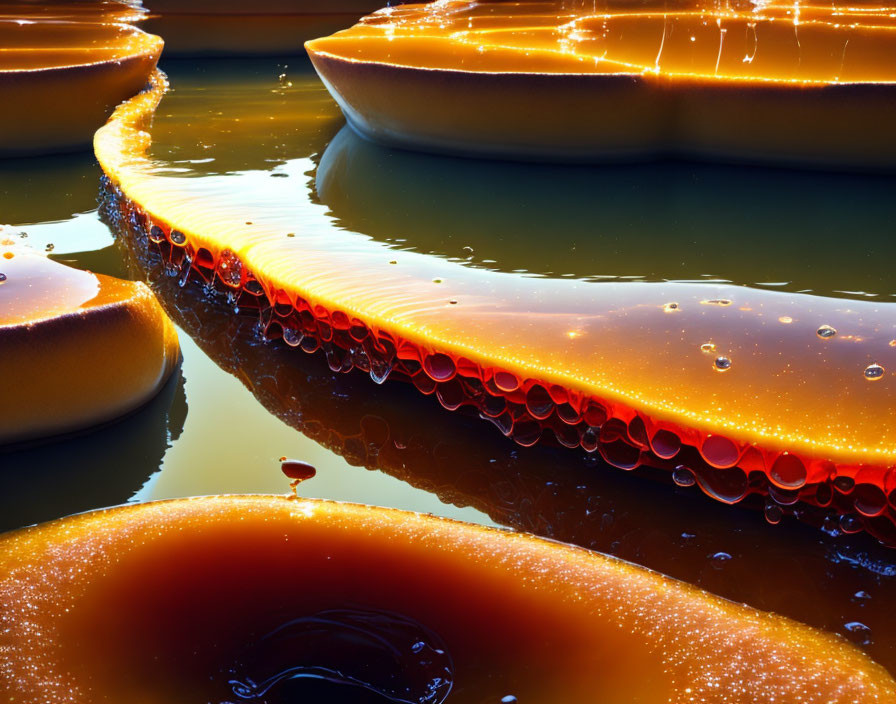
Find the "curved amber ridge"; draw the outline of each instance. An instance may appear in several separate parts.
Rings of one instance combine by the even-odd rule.
[[[141,14],[128,4],[94,2],[73,4],[70,9],[64,4],[38,7],[34,14],[11,18],[0,12],[0,100],[6,107],[0,114],[0,155],[18,155],[68,150],[89,144],[93,133],[104,121],[118,103],[140,91],[155,68],[163,46],[163,40],[118,20],[138,20]]]
[[[73,432],[111,420],[140,407],[160,390],[176,365],[180,354],[175,329],[146,285],[74,270],[23,247],[0,241],[0,344],[5,372],[0,379],[0,445]]]
[[[641,159],[677,153],[714,159],[891,170],[896,160],[896,144],[886,125],[893,121],[896,39],[892,7],[804,6],[796,4],[624,3],[476,2],[448,1],[381,9],[347,30],[306,43],[310,58],[355,129],[372,140],[403,147],[468,154],[571,161]]]
[[[791,490],[840,476],[889,492],[896,460],[896,437],[888,437],[883,421],[896,411],[892,359],[896,352],[896,308],[883,304],[837,300],[710,284],[584,283],[559,279],[534,279],[471,269],[334,232],[289,233],[265,227],[263,212],[243,212],[234,196],[190,200],[190,180],[155,176],[143,153],[152,137],[141,129],[165,90],[163,82],[122,106],[96,137],[97,156],[120,198],[124,220],[153,242],[171,244],[172,267],[183,265],[184,280],[195,274],[208,282],[219,281],[241,306],[253,301],[263,309],[269,334],[280,334],[297,345],[306,332],[355,352],[339,362],[367,367],[378,381],[384,380],[397,360],[411,368],[423,392],[433,393],[440,384],[451,384],[451,398],[459,405],[466,395],[495,400],[494,416],[501,429],[524,445],[537,442],[544,419],[568,430],[568,442],[593,449],[598,435],[626,435],[670,459],[685,445],[696,447],[711,466],[764,472],[780,489]],[[885,500],[870,502],[872,516],[889,511]],[[504,407],[509,400],[526,411],[515,419]]]
[[[121,222],[114,199],[106,199],[102,210],[119,232],[136,278],[147,277],[169,315],[217,364],[240,380],[272,414],[354,465],[382,470],[411,484],[438,494],[443,501],[461,506],[472,504],[499,522],[589,547],[559,527],[544,499],[544,482],[568,501],[548,501],[561,515],[583,497],[581,481],[570,487],[532,461],[520,477],[521,516],[507,518],[508,506],[500,497],[514,471],[489,461],[506,450],[477,436],[470,443],[451,442],[457,434],[443,427],[446,421],[433,406],[431,419],[421,415],[426,407],[402,396],[397,402],[372,401],[358,389],[344,402],[347,381],[339,382],[339,393],[334,393],[332,375],[310,375],[317,367],[291,363],[289,344],[276,349],[255,344],[257,307],[245,298],[239,302],[244,315],[230,316],[215,298],[197,299],[198,292],[179,286],[184,271],[171,265],[170,248],[150,248],[133,222]],[[684,447],[672,458],[662,458],[627,432],[598,433],[588,446],[588,484],[596,497],[607,487],[600,460],[628,471],[644,465],[660,471],[637,474],[695,487],[714,500],[763,511],[770,524],[791,516],[831,534],[852,534],[864,529],[885,545],[896,546],[896,485],[887,484],[888,495],[882,495],[878,486],[844,476],[805,485],[798,489],[783,489],[770,483],[765,473],[744,471],[738,466],[723,471],[710,466],[694,448]],[[300,346],[308,352],[321,351],[331,372],[370,371],[369,356],[360,344],[348,353],[344,339],[320,340],[320,330],[303,330]],[[433,397],[446,409],[491,420],[497,399],[483,393],[463,395],[450,383],[437,385]],[[577,446],[571,441],[584,435],[588,427],[580,421],[571,437],[569,426],[552,419],[541,423],[541,443]],[[388,376],[428,392],[432,386],[421,366],[397,362]],[[468,490],[469,473],[485,474],[499,496],[489,501]],[[611,505],[633,504],[633,514],[658,510],[656,506],[638,507],[639,498],[619,491]],[[526,415],[526,407],[511,402],[505,407],[513,419]],[[567,530],[588,534],[588,520],[580,520]],[[880,513],[869,509],[877,502],[890,508]],[[390,386],[377,394],[398,394]],[[545,465],[557,470],[557,459],[553,458]],[[266,329],[279,336],[276,324]],[[442,456],[452,444],[458,449]],[[532,525],[545,520],[540,530]],[[460,436],[469,438],[471,427]]]
[[[268,496],[234,496],[179,500],[93,512],[10,534],[0,541],[0,604],[0,652],[6,653],[0,675],[7,691],[75,702],[127,696],[178,699],[187,692],[212,692],[214,674],[252,640],[281,623],[350,604],[408,617],[439,635],[455,661],[454,701],[479,701],[510,693],[539,702],[598,695],[602,701],[691,702],[811,702],[883,701],[896,696],[896,681],[849,644],[780,617],[753,611],[628,564],[558,543],[395,510]],[[134,612],[125,620],[110,605],[125,605]]]
[[[642,468],[631,474],[611,471],[596,455],[584,455],[545,445],[513,451],[505,439],[465,412],[447,413],[406,384],[370,385],[361,374],[334,374],[320,354],[298,359],[288,345],[259,343],[254,315],[233,315],[213,297],[194,287],[182,287],[165,272],[165,258],[157,251],[138,248],[129,235],[119,239],[134,276],[147,278],[169,316],[221,369],[237,378],[271,414],[353,465],[383,471],[457,506],[473,506],[499,524],[616,556],[700,587],[714,594],[856,639],[876,662],[896,673],[896,635],[889,627],[891,617],[887,595],[896,585],[896,554],[870,544],[860,536],[839,536],[837,518],[799,502],[784,505],[758,494],[764,487],[751,475],[750,494],[739,504],[765,510],[768,522],[782,521],[772,528],[749,514],[712,505],[698,493],[716,470],[701,466],[699,482],[689,489],[671,489],[669,471]],[[851,503],[847,530],[862,521],[874,534],[896,546],[896,527],[882,519],[867,519],[855,513]],[[794,524],[786,514],[815,526],[824,525],[825,535]],[[690,483],[696,477],[676,474],[677,482]],[[331,343],[321,343],[332,360]],[[187,493],[208,493],[198,485]],[[307,490],[320,492],[311,481]]]

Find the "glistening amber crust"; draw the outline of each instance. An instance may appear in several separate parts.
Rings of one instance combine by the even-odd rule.
[[[896,119],[896,32],[890,7],[809,7],[736,3],[721,6],[611,3],[595,7],[590,3],[500,2],[449,1],[384,9],[365,18],[351,29],[306,44],[313,63],[356,131],[385,144],[435,151],[564,161],[635,159],[677,154],[727,160],[882,169],[896,168],[896,139],[888,126]]]
[[[179,350],[175,329],[146,285],[74,270],[27,249],[0,243],[0,343],[3,371],[0,378],[0,446],[73,432],[115,419],[143,405],[159,391],[178,362]]]
[[[533,702],[584,701],[593,696],[609,704],[632,701],[681,704],[798,701],[802,703],[889,702],[896,694],[896,681],[849,644],[781,617],[750,610],[635,566],[562,544],[394,510],[270,496],[183,499],[86,514],[10,534],[0,541],[0,683],[15,701],[180,701],[197,696],[204,700],[243,649],[280,624],[346,605],[410,618],[439,635],[454,661],[453,702],[499,700],[502,691]]]
[[[896,353],[896,306],[841,300],[724,285],[669,283],[589,283],[560,279],[536,279],[479,270],[410,252],[399,252],[339,231],[287,233],[267,226],[233,197],[185,198],[190,180],[154,175],[145,151],[152,137],[143,129],[166,88],[160,75],[153,88],[121,106],[95,139],[96,153],[109,179],[116,217],[142,243],[162,246],[185,284],[191,277],[226,290],[235,306],[260,308],[265,332],[311,352],[330,342],[333,369],[361,368],[381,383],[395,369],[411,377],[423,393],[436,395],[448,409],[471,402],[517,443],[531,446],[550,427],[560,443],[592,452],[623,437],[630,448],[610,460],[621,467],[637,467],[644,449],[670,461],[688,445],[719,471],[719,482],[736,473],[736,484],[745,484],[750,472],[758,472],[783,495],[822,485],[817,502],[829,506],[833,487],[870,487],[854,502],[857,513],[892,521],[896,500],[896,440],[884,421],[896,412],[893,360]]]
[[[105,120],[117,104],[141,90],[157,63],[163,44],[159,37],[147,34],[130,25],[110,20],[121,18],[135,19],[140,13],[96,2],[91,13],[90,3],[75,4],[68,14],[65,5],[45,7],[38,7],[31,18],[26,14],[14,19],[0,13],[0,105],[0,156],[37,154],[71,150],[88,146],[94,132]]]

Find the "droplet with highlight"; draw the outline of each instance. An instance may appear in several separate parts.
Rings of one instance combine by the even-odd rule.
[[[822,325],[817,329],[816,333],[819,338],[826,339],[834,337],[837,333],[836,329],[829,325]]]
[[[724,356],[720,356],[715,359],[714,364],[714,368],[718,371],[727,371],[731,366],[731,362],[730,358]]]
[[[877,380],[883,377],[885,372],[884,368],[880,365],[876,363],[873,363],[866,367],[863,373],[866,379],[871,380]]]

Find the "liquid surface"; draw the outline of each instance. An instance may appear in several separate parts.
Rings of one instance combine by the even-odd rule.
[[[129,25],[110,21],[107,15],[101,12],[95,16],[85,15],[76,21],[48,18],[39,14],[33,20],[21,19],[6,19],[0,14],[0,78],[6,73],[42,70],[60,67],[75,66],[117,61],[139,54],[157,52],[161,44],[160,40]]]
[[[896,568],[892,554],[833,525],[826,534],[787,519],[769,526],[759,514],[713,503],[693,487],[678,487],[619,472],[582,453],[547,447],[520,448],[480,421],[449,413],[411,388],[372,385],[362,374],[334,375],[323,360],[259,342],[252,319],[233,317],[225,307],[163,277],[157,289],[179,323],[184,357],[182,373],[151,406],[122,423],[75,440],[0,457],[3,465],[0,515],[6,528],[124,501],[231,492],[287,492],[277,458],[284,455],[312,463],[318,476],[300,486],[300,494],[409,508],[486,524],[499,523],[615,554],[763,609],[770,609],[844,635],[896,672],[896,647],[887,606],[896,595]],[[405,232],[399,213],[374,212],[381,225],[361,224],[345,209],[346,199],[321,203],[313,176],[329,141],[343,126],[337,110],[304,64],[291,60],[245,63],[245,75],[235,74],[233,63],[166,64],[174,89],[167,101],[181,101],[179,111],[160,108],[153,131],[157,168],[197,179],[210,172],[242,192],[284,181],[300,226],[325,228],[335,239],[340,227],[385,240],[393,222]],[[52,254],[98,271],[126,270],[125,258],[97,219],[90,180],[99,177],[89,158],[0,161],[0,218],[29,233],[26,241],[55,244]],[[872,238],[867,259],[858,244],[843,252],[823,239],[808,246],[791,226],[774,231],[778,245],[794,247],[776,261],[785,290],[813,289],[828,295],[837,289],[889,294],[879,252],[887,252],[885,198],[858,201],[874,221],[856,228]],[[647,278],[698,278],[702,273],[746,284],[765,281],[766,272],[751,268],[751,242],[723,236],[733,224],[712,222],[677,241],[686,271],[638,268],[648,243],[663,239],[659,230],[644,241],[612,240],[602,250],[609,274],[624,273]],[[527,259],[525,252],[536,235],[522,234],[520,251],[477,257],[466,265],[593,276],[595,268],[574,254],[572,238],[557,247],[559,264],[542,267],[542,253]],[[249,130],[230,139],[226,116],[249,117],[239,107],[255,100],[265,108],[271,130],[240,147]],[[463,193],[450,161],[422,156],[414,170],[424,187],[433,179],[447,192]],[[499,211],[486,205],[471,211],[467,224],[475,251],[482,252]],[[725,269],[705,269],[692,253],[688,238],[733,248]],[[433,230],[417,243],[386,243],[462,257],[431,221],[421,221]],[[828,196],[812,198],[843,218],[844,228],[866,215],[848,207],[839,211]],[[784,189],[811,182],[818,191],[822,175],[800,174]],[[203,120],[223,111],[202,140],[197,140]],[[540,191],[532,187],[510,203],[524,204]],[[808,206],[804,215],[818,228],[825,223]],[[306,131],[296,128],[303,113],[315,117]],[[539,169],[515,166],[538,182]],[[597,200],[601,214],[614,204],[607,198]],[[698,188],[687,200],[705,204]],[[141,264],[131,276],[143,277],[147,268]],[[848,179],[831,178],[848,190]],[[185,129],[180,145],[174,130]],[[646,166],[636,180],[651,174]]]
[[[780,452],[796,453],[801,462],[834,462],[839,469],[869,464],[880,482],[896,455],[893,439],[881,434],[877,419],[892,412],[892,372],[886,369],[896,335],[896,308],[874,302],[853,302],[712,284],[593,283],[495,274],[407,252],[392,254],[381,244],[356,235],[335,232],[324,218],[313,218],[313,205],[292,198],[289,187],[269,172],[240,172],[235,177],[176,178],[142,154],[149,141],[141,126],[160,93],[155,90],[124,106],[111,124],[98,133],[97,148],[105,167],[128,196],[178,232],[179,244],[218,253],[226,249],[267,288],[360,321],[428,354],[450,354],[456,362],[466,360],[488,373],[503,371],[517,378],[514,386],[534,380],[598,399],[627,422],[636,410],[655,422],[668,422],[688,445],[701,447],[711,434],[733,439],[735,459],[754,444],[770,466]],[[825,324],[841,332],[826,347],[816,331]],[[816,402],[837,388],[839,403],[831,409]],[[812,472],[821,477],[825,471],[820,464]]]
[[[765,3],[700,3],[693,5],[646,2],[631,3],[570,0],[563,2],[473,2],[449,0],[433,3],[384,9],[365,18],[352,28],[312,43],[314,50],[346,58],[415,67],[496,72],[633,74],[807,83],[889,83],[895,81],[896,31],[892,7],[873,5],[846,8]]]

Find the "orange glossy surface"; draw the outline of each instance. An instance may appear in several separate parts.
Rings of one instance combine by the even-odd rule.
[[[175,330],[147,286],[72,269],[23,247],[0,243],[0,342],[4,372],[0,377],[0,394],[6,400],[0,407],[0,444],[20,442],[79,430],[117,418],[147,402],[162,387],[177,363],[179,351]]]
[[[559,2],[474,2],[450,0],[441,2],[384,9],[365,18],[349,30],[309,43],[313,52],[330,53],[351,61],[374,62],[412,67],[480,72],[622,74],[803,83],[896,83],[896,22],[893,8],[882,4],[863,7],[741,2],[725,3],[586,2],[582,0]]]
[[[382,9],[350,29],[307,43],[308,54],[355,129],[375,141],[427,150],[557,160],[632,159],[677,154],[732,160],[891,169],[896,161],[896,143],[884,125],[893,120],[896,40],[892,6],[811,6],[749,3],[719,4],[699,3],[483,2],[447,1]]]
[[[115,105],[139,91],[156,65],[163,43],[159,37],[147,34],[124,22],[139,19],[141,13],[132,4],[96,2],[84,3],[36,5],[30,14],[26,4],[18,3],[0,9],[0,100],[7,107],[0,114],[0,155],[44,153],[74,149],[88,144],[93,131],[100,126]]]
[[[788,490],[841,475],[886,488],[896,456],[896,440],[882,422],[895,412],[896,309],[884,303],[839,300],[722,285],[673,283],[590,283],[559,279],[537,279],[466,268],[459,264],[391,249],[361,237],[310,227],[302,231],[290,211],[269,207],[278,192],[273,180],[260,198],[228,191],[227,180],[175,178],[157,174],[144,153],[152,136],[143,130],[164,89],[160,86],[121,107],[95,140],[99,161],[126,199],[135,202],[156,228],[142,236],[173,243],[179,261],[191,262],[230,291],[250,282],[276,306],[278,327],[300,326],[304,314],[329,329],[346,329],[358,323],[375,339],[387,337],[398,358],[421,364],[430,378],[430,394],[438,381],[475,377],[492,393],[524,404],[532,387],[551,391],[553,405],[567,402],[599,426],[608,415],[628,424],[638,421],[645,442],[671,435],[698,449],[710,465],[762,471]],[[885,501],[873,513],[889,510]]]
[[[226,680],[245,651],[264,646],[259,637],[282,625],[347,607],[408,618],[437,635],[452,659],[452,702],[497,701],[510,694],[532,702],[580,700],[666,702],[884,702],[896,696],[896,681],[851,646],[783,618],[744,608],[611,558],[518,534],[510,534],[393,510],[269,496],[237,496],[173,501],[91,513],[10,534],[0,541],[0,650],[4,655],[0,681],[17,696],[69,702],[219,700],[226,696]],[[276,667],[292,666],[289,649],[279,649]]]
[[[641,468],[631,473],[617,471],[598,457],[544,444],[526,448],[515,446],[477,417],[463,412],[448,413],[431,397],[424,397],[409,383],[370,384],[362,373],[335,374],[323,355],[300,357],[286,345],[258,341],[255,315],[235,315],[193,287],[180,287],[175,279],[165,275],[163,256],[133,248],[134,274],[147,277],[173,322],[219,366],[239,381],[272,416],[346,459],[353,466],[382,471],[438,496],[446,504],[475,507],[499,524],[617,556],[760,610],[771,611],[849,638],[892,673],[896,673],[896,635],[891,627],[891,596],[896,586],[896,553],[859,535],[839,535],[837,518],[801,503],[782,507],[757,493],[740,503],[758,509],[756,513],[713,503],[696,486],[676,487],[668,471]],[[298,487],[303,496],[327,497],[316,479]],[[328,466],[317,460],[318,478],[327,477]],[[826,533],[798,523],[792,516],[825,528]],[[767,521],[756,514],[765,507]]]

